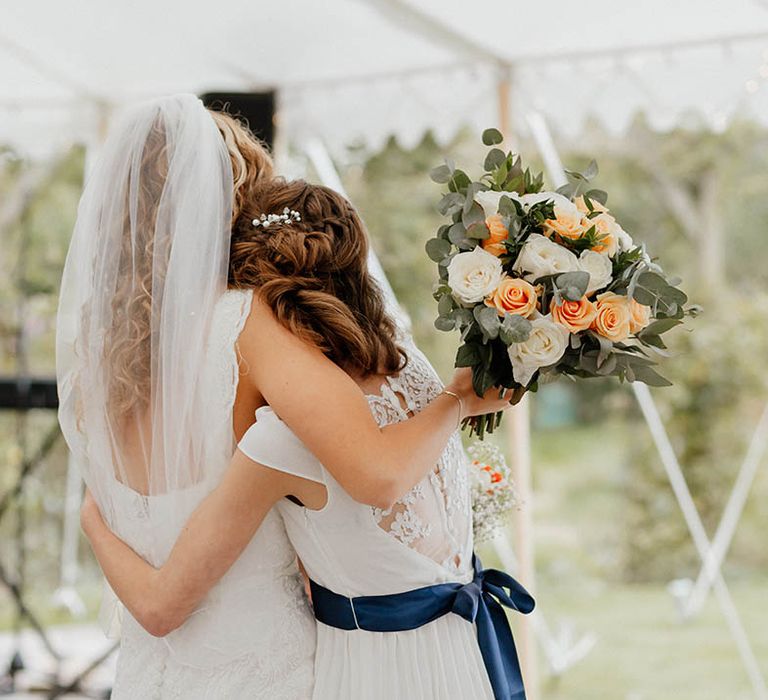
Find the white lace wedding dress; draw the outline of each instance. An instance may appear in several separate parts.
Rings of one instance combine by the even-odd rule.
[[[246,550],[185,624],[165,638],[153,638],[124,610],[113,700],[166,700],[172,698],[187,700],[249,700],[259,698],[274,700],[303,700],[311,697],[316,625],[306,601],[294,554],[279,513],[270,512]],[[227,454],[207,456],[223,466],[229,463],[235,444],[232,432],[232,412],[238,380],[238,369],[235,343],[249,314],[252,292],[229,290],[218,301],[212,324],[203,381],[207,382],[211,430],[229,431],[230,439],[217,442],[231,445]],[[166,507],[162,496],[143,496],[125,487],[122,496],[134,517],[120,522],[116,533],[134,549],[156,565],[163,561],[153,561],[147,546],[161,525],[166,558],[187,518],[204,496],[216,485],[208,481],[189,489],[184,509]]]
[[[453,434],[434,470],[402,498],[392,509],[384,511],[354,501],[268,406],[256,410],[257,421],[240,441],[240,449],[255,461],[324,483],[329,494],[326,506],[314,512],[286,500],[279,505],[290,538],[310,577],[322,586],[348,597],[394,594],[439,583],[472,581],[472,516],[468,478],[468,462],[458,431]],[[477,640],[475,625],[454,614],[447,614],[418,629],[396,632],[346,631],[318,623],[314,698],[321,700],[478,700],[494,698]],[[410,361],[398,377],[388,377],[378,393],[367,397],[372,412],[381,426],[400,421],[423,408],[444,388],[430,363],[411,341],[404,342]]]

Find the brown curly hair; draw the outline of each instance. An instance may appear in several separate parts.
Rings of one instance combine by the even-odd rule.
[[[386,311],[381,291],[368,270],[368,240],[364,225],[352,205],[334,190],[300,180],[288,181],[279,178],[264,182],[252,191],[233,227],[229,272],[230,287],[253,288],[270,307],[279,321],[296,335],[320,348],[328,358],[347,371],[367,375],[396,373],[407,363],[407,354],[396,344],[396,325]],[[253,220],[263,214],[281,213],[286,209],[298,212],[302,220],[271,224],[268,228],[253,225]]]

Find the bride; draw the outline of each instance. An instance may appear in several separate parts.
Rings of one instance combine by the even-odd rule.
[[[267,225],[253,226],[258,193],[270,185],[271,163],[262,148],[233,120],[207,111],[193,96],[177,96],[147,103],[130,111],[111,134],[84,193],[63,279],[57,330],[57,364],[62,428],[115,545],[133,549],[156,575],[124,615],[114,698],[307,698],[312,695],[315,630],[279,512],[267,509],[257,518],[223,519],[194,544],[209,547],[205,557],[173,583],[159,575],[206,511],[200,502],[224,504],[225,512],[238,513],[256,497],[267,503],[273,494],[238,491],[243,470],[228,466],[237,440],[243,436],[257,408],[270,404],[351,498],[374,509],[390,532],[399,531],[386,510],[431,472],[455,432],[458,405],[466,416],[494,411],[508,402],[495,396],[475,397],[465,372],[459,372],[446,394],[433,377],[413,405],[400,408],[399,422],[381,427],[370,410],[364,384],[384,375],[392,379],[409,368],[378,294],[364,267],[365,238],[347,240],[346,258],[318,233],[318,258],[298,239],[295,248],[271,248]],[[295,477],[304,507],[321,507],[325,486],[309,494],[303,479]],[[112,559],[100,562],[118,593],[131,581],[110,575]],[[312,205],[295,207],[311,221]],[[173,595],[162,599],[157,583]],[[295,276],[300,261],[305,276]],[[191,595],[184,582],[196,585]]]

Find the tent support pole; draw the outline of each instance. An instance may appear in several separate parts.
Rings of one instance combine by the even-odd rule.
[[[533,530],[533,504],[531,480],[530,433],[530,419],[528,398],[524,397],[518,405],[509,411],[506,420],[506,432],[512,475],[524,507],[513,514],[514,546],[518,563],[517,576],[531,593],[535,595],[535,560]],[[538,665],[538,651],[534,624],[530,616],[518,616],[518,647],[528,700],[539,700],[540,695]],[[511,149],[517,141],[512,118],[512,107],[514,80],[514,65],[500,65],[497,87],[498,113],[498,126],[504,137],[504,145]]]

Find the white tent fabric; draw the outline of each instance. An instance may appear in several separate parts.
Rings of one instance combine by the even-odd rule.
[[[512,112],[540,111],[555,128],[574,135],[589,116],[601,120],[609,129],[620,132],[641,109],[656,128],[665,129],[689,118],[721,130],[735,114],[768,121],[768,5],[758,0],[655,0],[619,5],[609,0],[586,0],[578,4],[559,0],[524,5],[510,0],[488,0],[474,5],[458,0],[290,0],[275,3],[230,0],[214,3],[174,0],[107,3],[94,0],[4,2],[0,27],[0,141],[30,152],[45,152],[71,140],[92,138],[110,105],[174,91],[279,89],[281,126],[290,139],[320,136],[335,150],[357,140],[374,147],[391,134],[410,145],[431,127],[442,140],[464,124],[480,128],[498,122],[498,80],[510,77]]]

